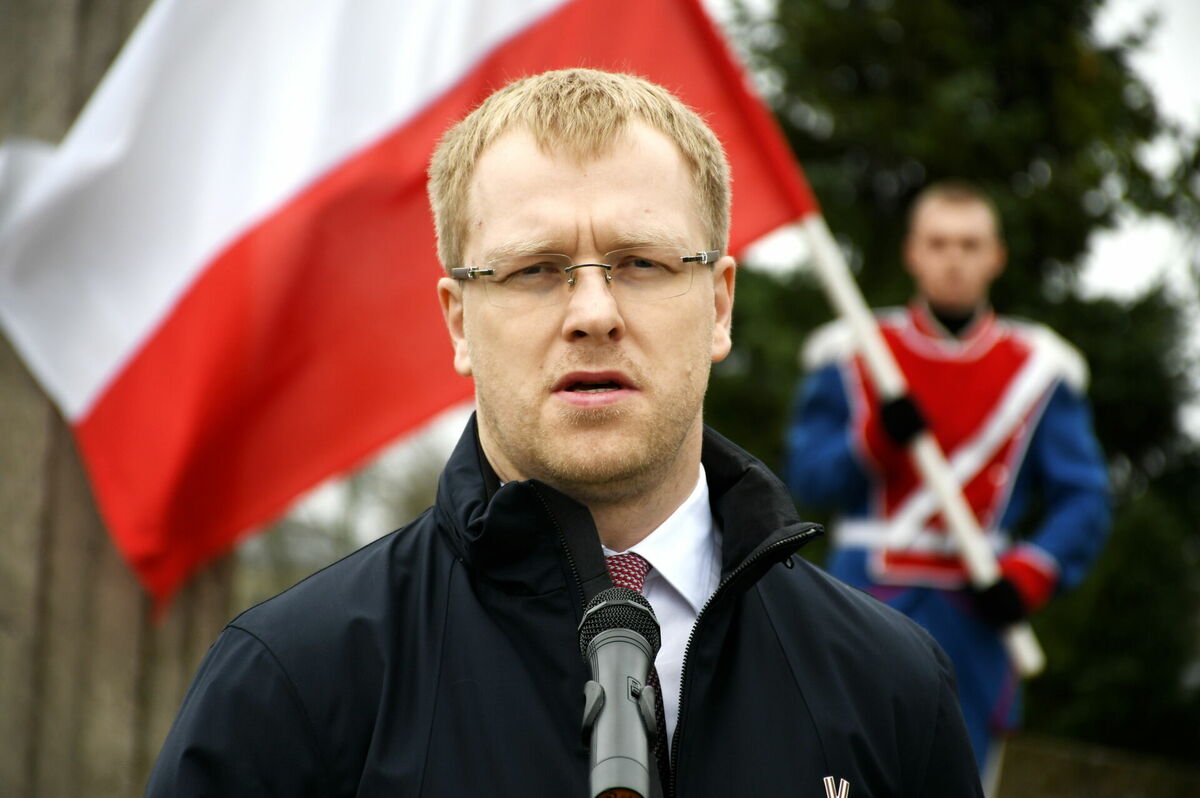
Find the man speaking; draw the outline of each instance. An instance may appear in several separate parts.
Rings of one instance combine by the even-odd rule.
[[[729,354],[735,263],[726,254],[730,175],[720,144],[705,124],[666,90],[631,76],[570,69],[526,78],[501,89],[446,134],[432,159],[429,188],[446,276],[437,284],[458,371],[475,379],[477,410],[441,477],[435,506],[411,523],[232,620],[207,654],[158,759],[146,793],[152,796],[590,796],[584,710],[598,711],[578,631],[585,609],[615,585],[644,594],[662,633],[646,682],[630,676],[628,697],[611,688],[606,702],[642,698],[651,753],[650,794],[671,796],[978,796],[976,768],[956,702],[951,666],[925,632],[879,602],[842,585],[793,554],[820,530],[798,519],[787,491],[761,463],[702,425],[702,406],[711,364]]]

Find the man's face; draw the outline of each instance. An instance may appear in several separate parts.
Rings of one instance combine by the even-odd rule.
[[[503,480],[538,478],[584,501],[614,501],[641,494],[697,465],[700,447],[702,404],[711,364],[729,353],[734,262],[725,256],[714,266],[696,264],[690,291],[680,296],[640,303],[614,298],[599,268],[574,271],[577,281],[563,303],[515,312],[492,305],[482,284],[443,278],[439,293],[455,350],[455,369],[475,380],[481,440],[490,461]],[[677,147],[659,132],[636,122],[606,155],[581,162],[565,154],[543,153],[525,130],[512,130],[495,141],[481,156],[471,184],[464,266],[481,266],[498,252],[554,252],[570,256],[575,263],[598,262],[607,251],[643,244],[668,245],[699,251],[707,248],[690,175]]]
[[[951,311],[969,311],[985,300],[991,284],[1003,269],[1005,250],[996,233],[995,221],[986,205],[972,201],[948,202],[934,197],[921,205],[915,214],[905,247],[906,264],[920,294],[935,308]]]

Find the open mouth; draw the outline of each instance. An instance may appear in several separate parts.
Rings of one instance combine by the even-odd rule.
[[[628,390],[634,387],[622,373],[614,371],[599,372],[578,371],[564,375],[553,388],[557,392],[579,396],[610,394]]]
[[[600,381],[596,382],[578,381],[566,386],[565,390],[569,392],[582,393],[598,393],[614,391],[622,389],[624,386],[614,381]]]

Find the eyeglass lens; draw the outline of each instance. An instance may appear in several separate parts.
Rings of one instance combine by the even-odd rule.
[[[481,278],[490,303],[503,308],[529,308],[564,302],[583,271],[593,268],[603,271],[610,289],[619,301],[651,301],[670,298],[687,293],[691,288],[694,264],[683,259],[695,254],[688,249],[663,247],[640,247],[609,252],[597,264],[573,264],[568,256],[556,254],[537,254],[505,257],[489,261],[486,267],[494,273]]]

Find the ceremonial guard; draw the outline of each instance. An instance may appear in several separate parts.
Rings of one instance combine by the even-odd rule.
[[[997,316],[987,302],[988,289],[1006,262],[997,212],[988,198],[969,184],[945,183],[928,188],[914,203],[904,255],[917,292],[909,306],[875,314],[883,337],[909,384],[909,394],[881,403],[846,323],[837,320],[815,331],[802,354],[806,372],[788,434],[786,476],[793,493],[805,503],[837,510],[828,567],[835,576],[867,591],[918,621],[936,637],[955,665],[962,708],[981,768],[995,736],[1013,727],[1019,718],[1019,683],[1001,641],[1000,630],[1035,613],[1056,594],[1079,583],[1101,549],[1109,524],[1106,468],[1094,434],[1086,394],[1088,371],[1082,355],[1045,325]],[[934,496],[914,466],[906,445],[926,428],[933,434],[998,558],[1002,579],[986,591],[973,590]]]

